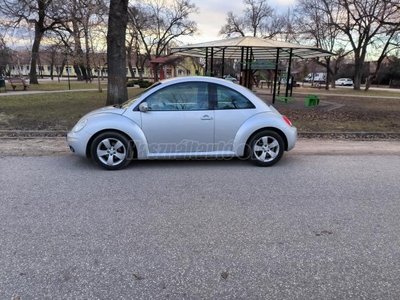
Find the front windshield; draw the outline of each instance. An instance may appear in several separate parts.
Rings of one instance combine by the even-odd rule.
[[[125,109],[126,109],[136,101],[145,93],[152,89],[160,84],[161,84],[161,82],[157,82],[151,85],[151,86],[140,92],[136,95],[133,98],[129,99],[120,106]]]

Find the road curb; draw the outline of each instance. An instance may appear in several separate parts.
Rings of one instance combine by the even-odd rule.
[[[287,153],[290,155],[393,155],[400,156],[400,140],[355,140],[333,139],[299,138],[294,149]],[[71,154],[66,142],[65,137],[30,137],[0,137],[0,157],[11,156],[40,156],[63,155]]]

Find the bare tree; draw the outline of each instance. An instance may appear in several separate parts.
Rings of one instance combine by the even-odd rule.
[[[90,39],[93,37],[92,31],[96,28],[105,23],[104,18],[108,11],[104,0],[73,0],[59,9],[64,15],[62,25],[53,30],[57,35],[58,39],[63,43],[70,54],[70,56],[73,60],[73,64],[78,80],[92,81],[90,54],[92,52]]]
[[[246,36],[246,31],[247,31],[245,19],[243,17],[239,17],[233,14],[233,12],[228,12],[227,19],[226,17],[227,24],[222,27],[219,33],[222,35],[224,35],[229,38],[229,37],[238,35],[243,37]]]
[[[330,18],[325,14],[321,13],[324,8],[324,4],[318,0],[298,0],[295,12],[295,19],[294,23],[296,24],[297,40],[302,42],[311,44],[316,47],[324,49],[330,52],[334,52],[337,54],[332,57],[318,58],[314,59],[316,63],[326,68],[328,73],[328,79],[326,82],[326,89],[329,88],[330,79],[334,79],[338,71],[343,64],[345,58],[352,50],[345,50],[348,43],[340,39],[341,33],[336,27],[330,26]],[[334,87],[334,80],[331,81]]]
[[[148,61],[152,56],[159,57],[168,53],[170,43],[175,40],[179,39],[180,37],[193,35],[198,30],[195,22],[189,19],[190,14],[198,12],[198,8],[189,0],[173,0],[172,3],[164,0],[151,0],[145,3],[139,1],[129,9],[129,21],[131,30],[135,32],[131,35],[135,37],[133,44],[138,50],[142,48],[145,52]],[[157,81],[157,71],[154,76]]]
[[[396,49],[399,49],[399,38],[398,34],[395,29],[393,31],[388,33],[386,42],[381,43],[383,47],[380,51],[380,54],[377,60],[375,71],[369,74],[366,79],[365,86],[365,91],[368,91],[372,83],[377,77],[381,69],[382,64],[385,59],[389,54],[391,52]],[[396,38],[393,37],[396,36]]]
[[[257,31],[261,29],[261,28],[265,26],[264,21],[270,17],[274,11],[268,4],[266,0],[244,0],[244,3],[249,6],[245,10],[245,16],[248,28],[250,28],[253,36],[257,36]]]
[[[0,37],[0,77],[6,75],[6,66],[11,62],[12,54],[12,50],[8,47],[7,46],[5,41],[3,37]]]
[[[91,66],[90,55],[91,51],[90,32],[92,28],[104,24],[104,18],[107,12],[105,1],[101,0],[73,0],[74,5],[73,6],[74,10],[71,12],[74,20],[74,32],[79,32],[80,39],[84,40],[84,49],[81,45],[80,41],[76,41],[75,45],[79,45],[76,49],[78,57],[77,64],[79,67],[79,72],[86,81],[91,81],[92,74],[91,73]]]
[[[138,74],[141,79],[143,74],[140,70],[144,70],[144,65],[146,61],[146,55],[141,55],[141,41],[138,29],[140,27],[143,31],[145,27],[146,29],[147,19],[138,12],[135,7],[131,7],[127,9],[129,13],[128,15],[127,34],[127,42],[126,40],[127,50],[128,66],[131,76],[131,77],[135,77],[135,74],[132,61],[134,61],[139,74]]]
[[[59,42],[51,45],[45,46],[40,52],[44,54],[42,58],[42,63],[44,60],[44,63],[49,65],[50,67],[50,77],[52,81],[54,78],[54,69],[57,69],[57,75],[60,76],[60,72],[58,72],[60,69],[60,65],[63,65],[63,61],[65,58],[63,54],[62,54],[64,49],[65,52],[64,46]]]
[[[283,28],[285,25],[285,18],[281,15],[280,15],[269,5],[267,0],[242,0],[245,5],[245,9],[243,13],[243,17],[236,16],[231,12],[228,13],[226,20],[227,23],[220,29],[220,34],[227,37],[238,36],[244,36],[249,35],[256,37],[272,38],[281,33]]]
[[[120,104],[128,99],[127,93],[126,60],[126,45],[125,47],[126,30],[128,19],[128,4],[129,0],[110,0],[109,19],[108,23],[107,44],[108,81],[107,98],[106,105]]]
[[[271,38],[276,37],[283,41],[288,42],[297,42],[298,40],[297,38],[298,34],[296,26],[296,16],[292,9],[288,8],[286,12],[281,14],[274,12],[270,20],[266,25],[265,32],[269,32],[271,36],[264,36],[267,38]]]
[[[364,64],[368,54],[372,55],[374,50],[378,59],[386,56],[389,48],[398,34],[400,28],[399,17],[399,8],[398,1],[366,0],[320,0],[322,7],[320,12],[327,16],[329,25],[340,31],[343,36],[343,40],[349,41],[349,46],[354,56],[355,73],[354,82],[354,90],[360,90]]]
[[[382,72],[378,73],[380,77],[387,77],[385,78],[381,78],[382,81],[382,79],[386,79],[390,85],[394,81],[392,80],[399,82],[400,76],[400,55],[399,51],[396,51],[395,55],[387,57],[386,61],[387,62],[382,64]]]
[[[0,6],[0,10],[7,19],[8,21],[6,25],[15,28],[21,25],[28,24],[34,24],[34,38],[31,53],[32,53],[30,69],[30,84],[38,84],[37,73],[37,60],[38,62],[40,44],[45,33],[55,28],[61,21],[61,17],[59,13],[59,8],[61,5],[61,0],[3,0]]]

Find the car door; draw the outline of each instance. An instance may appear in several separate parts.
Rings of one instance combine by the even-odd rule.
[[[180,83],[168,86],[155,92],[144,100],[148,106],[147,112],[141,112],[142,129],[147,139],[149,147],[150,154],[161,154],[188,153],[209,152],[214,150],[214,111],[210,109],[207,83],[201,82],[189,83]]]
[[[251,101],[238,92],[228,87],[222,85],[214,84],[210,87],[210,94],[215,110],[215,151],[232,151],[233,147],[233,142],[238,131],[244,122],[254,114],[255,107]]]

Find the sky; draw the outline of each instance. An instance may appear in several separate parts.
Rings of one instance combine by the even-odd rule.
[[[190,20],[196,21],[199,33],[191,37],[180,38],[180,41],[184,44],[190,44],[213,41],[225,38],[219,34],[220,29],[226,24],[226,19],[228,12],[232,12],[236,15],[240,16],[243,12],[245,8],[242,0],[191,0],[199,9],[199,14],[194,14],[190,15]],[[267,0],[269,5],[281,12],[285,12],[287,8],[293,5],[296,0]],[[25,41],[27,45],[31,46],[33,37],[21,39],[19,36],[17,39],[13,40],[12,44],[17,45],[21,44],[21,41]]]
[[[191,2],[196,4],[199,9],[200,13],[191,15],[190,19],[197,22],[198,29],[200,33],[192,38],[185,39],[185,43],[199,43],[222,39],[224,38],[218,34],[222,26],[226,24],[226,19],[228,12],[232,12],[236,15],[240,16],[243,12],[245,7],[242,0],[192,0]],[[287,8],[295,3],[295,0],[269,0],[268,2],[270,6],[282,12],[286,11]]]

